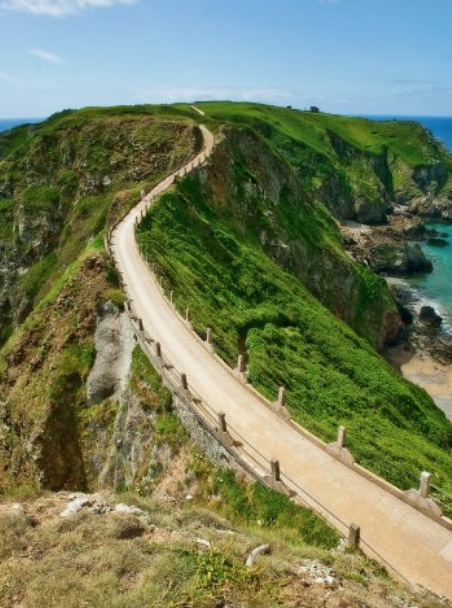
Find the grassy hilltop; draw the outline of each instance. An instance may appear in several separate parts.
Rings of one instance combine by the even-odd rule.
[[[0,303],[3,347],[0,366],[2,413],[5,427],[1,447],[5,488],[21,470],[25,479],[33,480],[40,469],[47,487],[79,486],[95,487],[98,471],[92,457],[92,440],[98,428],[110,433],[119,407],[115,400],[86,407],[86,382],[96,357],[94,338],[96,311],[108,299],[121,308],[122,299],[115,274],[101,250],[105,229],[138,200],[140,189],[147,189],[200,150],[200,121],[217,133],[220,142],[207,166],[180,180],[173,190],[159,198],[140,229],[139,242],[153,256],[166,287],[174,289],[179,307],[190,306],[197,332],[212,326],[218,351],[230,363],[240,353],[247,355],[252,384],[273,399],[280,384],[286,385],[292,416],[322,437],[333,440],[338,424],[346,424],[350,431],[350,448],[361,462],[404,488],[414,485],[422,468],[433,471],[437,484],[452,488],[451,426],[426,393],[401,379],[373,349],[395,336],[399,317],[384,280],[347,256],[336,224],[338,217],[382,222],[393,204],[409,197],[447,196],[451,189],[451,158],[429,133],[415,123],[384,123],[260,105],[213,102],[197,104],[206,114],[202,117],[186,105],[124,107],[61,112],[42,124],[20,127],[0,136]],[[31,459],[29,440],[40,449]]]

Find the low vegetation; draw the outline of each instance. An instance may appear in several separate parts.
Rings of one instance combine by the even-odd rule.
[[[141,514],[122,514],[110,512],[95,515],[88,507],[69,518],[59,517],[68,499],[67,493],[41,497],[23,503],[23,510],[8,503],[0,504],[0,604],[5,608],[20,606],[24,608],[80,608],[84,606],[122,608],[209,608],[216,606],[263,608],[306,605],[312,608],[335,608],[339,606],[350,608],[397,608],[403,605],[415,605],[421,608],[444,608],[444,603],[428,594],[415,594],[392,581],[380,568],[360,554],[309,546],[294,534],[290,540],[281,535],[279,528],[260,521],[253,527],[229,521],[198,504],[171,505],[130,494],[120,496],[115,499],[107,494],[96,499],[112,507],[119,500],[141,508]],[[251,568],[244,563],[250,551],[263,543],[269,543],[271,554],[258,557]]]

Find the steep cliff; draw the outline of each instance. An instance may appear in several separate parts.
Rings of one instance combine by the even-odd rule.
[[[224,139],[218,148],[206,170],[200,177],[208,204],[241,235],[258,243],[264,252],[284,269],[292,273],[330,310],[378,348],[396,337],[400,324],[396,310],[384,280],[379,278],[362,266],[357,265],[346,255],[338,228],[324,205],[317,201],[289,165],[269,146],[251,130],[243,129],[223,130]]]

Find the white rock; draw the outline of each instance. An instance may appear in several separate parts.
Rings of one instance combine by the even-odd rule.
[[[92,506],[92,500],[86,496],[84,497],[76,498],[68,503],[67,504],[65,509],[60,513],[60,517],[69,517],[74,515],[80,511],[84,506]]]
[[[123,503],[119,503],[114,507],[114,511],[117,513],[129,514],[142,515],[147,515],[142,510],[134,506],[130,506]]]

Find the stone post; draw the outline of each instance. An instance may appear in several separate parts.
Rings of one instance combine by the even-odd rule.
[[[187,377],[185,373],[181,373],[181,378],[182,388],[186,390],[188,389],[188,386]]]
[[[284,407],[285,405],[285,387],[281,386],[280,388],[279,386],[277,405],[280,407]]]
[[[220,433],[226,433],[227,431],[227,426],[225,418],[225,413],[223,412],[219,412],[218,415],[218,419],[219,429]]]
[[[160,342],[156,342],[155,345],[156,350],[156,354],[158,358],[161,358],[162,355],[161,350],[161,346]]]
[[[351,523],[349,529],[348,544],[349,548],[356,550],[359,549],[360,539],[360,528],[357,524]]]
[[[173,303],[174,297],[174,293],[172,289],[169,294],[169,298],[171,303]]]
[[[238,355],[238,362],[237,366],[238,372],[243,373],[247,370],[246,369],[244,358],[242,354]]]
[[[190,323],[190,310],[187,306],[185,313],[185,319],[187,323]]]
[[[420,480],[420,484],[419,493],[422,498],[427,498],[430,490],[430,482],[431,474],[428,472],[424,471],[421,475]]]
[[[346,427],[342,425],[338,427],[338,433],[337,444],[339,449],[345,448],[346,446]]]
[[[212,332],[211,328],[208,328],[206,331],[206,343],[209,345],[211,345],[212,341]]]
[[[270,461],[271,469],[271,476],[273,481],[279,482],[281,481],[280,476],[280,464],[278,460],[272,460]]]
[[[141,318],[138,318],[138,326],[140,331],[142,332],[144,329],[143,322]]]

